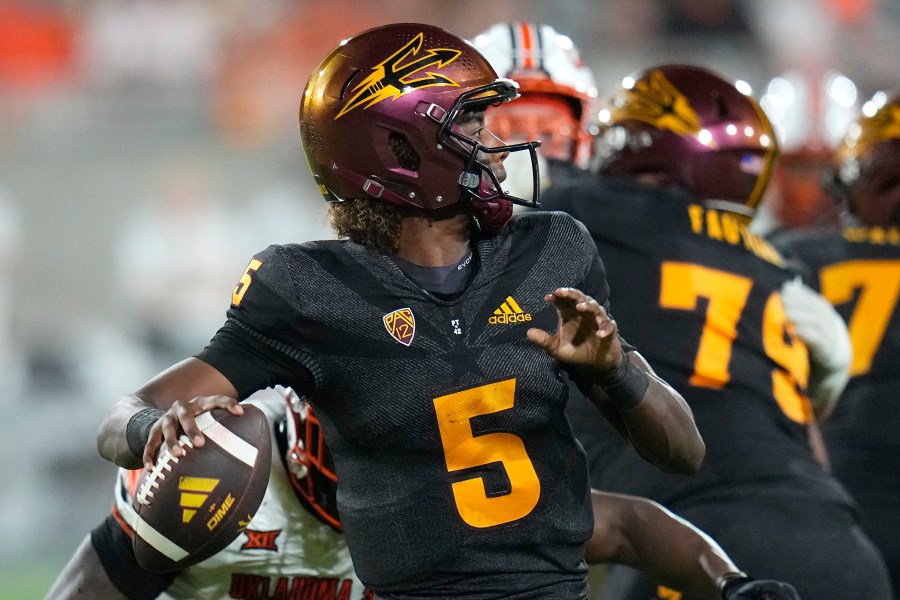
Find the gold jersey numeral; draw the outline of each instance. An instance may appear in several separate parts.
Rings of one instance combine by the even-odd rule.
[[[499,432],[474,435],[470,420],[474,417],[510,409],[514,404],[516,382],[514,378],[457,392],[433,399],[448,471],[453,472],[500,461],[505,469],[511,486],[510,494],[488,497],[482,477],[476,476],[453,483],[452,490],[459,514],[466,523],[476,528],[485,528],[511,522],[527,516],[536,506],[540,497],[541,485],[532,462],[527,453],[523,440],[515,433]]]
[[[252,282],[252,273],[256,272],[262,265],[262,262],[254,258],[250,262],[233,291],[232,296],[232,305],[235,307],[239,306],[250,285]]]
[[[852,260],[823,268],[820,274],[822,295],[835,305],[851,302],[858,289],[859,297],[848,323],[853,353],[850,372],[851,376],[863,375],[869,371],[875,354],[882,341],[900,294],[900,260]]]
[[[730,380],[730,366],[733,343],[738,334],[737,325],[743,314],[747,299],[753,286],[753,280],[747,277],[691,263],[665,262],[661,265],[660,307],[688,311],[696,310],[698,298],[707,299],[707,307],[690,385],[718,389],[724,388]],[[777,291],[771,293],[766,302],[762,318],[762,340],[764,353],[779,366],[772,370],[772,393],[780,408],[787,417],[799,423],[809,423],[812,418],[810,402],[806,394],[809,372],[808,348],[795,334],[793,325],[787,318],[780,295]]]

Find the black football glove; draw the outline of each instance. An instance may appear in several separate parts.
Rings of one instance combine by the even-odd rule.
[[[787,583],[771,580],[758,580],[751,577],[743,576],[729,579],[722,587],[722,600],[801,600],[795,588]]]

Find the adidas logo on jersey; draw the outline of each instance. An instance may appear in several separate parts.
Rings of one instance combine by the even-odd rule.
[[[488,322],[493,325],[512,324],[530,321],[532,320],[531,314],[525,313],[522,309],[512,297],[508,296],[498,309],[495,310],[493,316],[489,317]]]

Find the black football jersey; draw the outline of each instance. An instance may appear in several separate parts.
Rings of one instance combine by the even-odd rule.
[[[515,217],[498,235],[475,242],[479,271],[457,299],[437,299],[410,280],[391,259],[346,240],[271,247],[254,257],[234,292],[227,324],[200,357],[229,377],[243,396],[273,383],[292,384],[313,404],[334,457],[339,481],[338,508],[359,579],[385,598],[583,598],[586,590],[582,545],[593,527],[585,456],[564,415],[568,389],[557,362],[525,338],[528,327],[555,330],[556,312],[543,296],[559,286],[574,286],[607,304],[608,292],[604,271],[591,238],[579,222],[563,214],[533,213]]]
[[[546,208],[564,210],[582,220],[592,234],[607,269],[615,320],[659,375],[679,391],[689,403],[707,447],[706,460],[698,473],[692,476],[666,475],[645,462],[598,418],[593,406],[581,398],[573,397],[569,409],[576,432],[588,452],[594,487],[647,496],[677,508],[680,502],[702,502],[748,493],[815,502],[848,502],[844,489],[815,462],[807,439],[812,410],[806,392],[809,370],[807,349],[788,324],[778,289],[793,274],[773,246],[751,234],[734,214],[701,205],[678,193],[643,189],[625,181],[595,181],[564,189],[551,189],[543,201]]]
[[[867,480],[881,487],[888,481],[871,479],[874,472],[891,473],[894,489],[900,489],[900,344],[900,312],[896,309],[900,296],[900,229],[850,227],[841,231],[807,231],[782,234],[775,240],[797,254],[809,267],[813,286],[832,303],[848,325],[853,351],[850,381],[833,414],[822,426],[835,473],[844,481]]]

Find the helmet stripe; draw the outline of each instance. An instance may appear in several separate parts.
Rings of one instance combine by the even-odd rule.
[[[534,46],[533,33],[529,24],[527,23],[521,23],[521,31],[523,46],[523,67],[526,68],[531,69],[535,67],[534,54]]]
[[[517,49],[520,44],[517,40],[516,24],[510,23],[508,26],[509,30],[511,47],[511,58],[512,60],[511,71],[514,71],[519,65],[519,53]]]
[[[538,61],[538,69],[547,73],[544,62],[545,55],[544,42],[544,37],[539,26],[533,24],[529,26],[534,28],[534,37],[537,45],[536,54]]]

